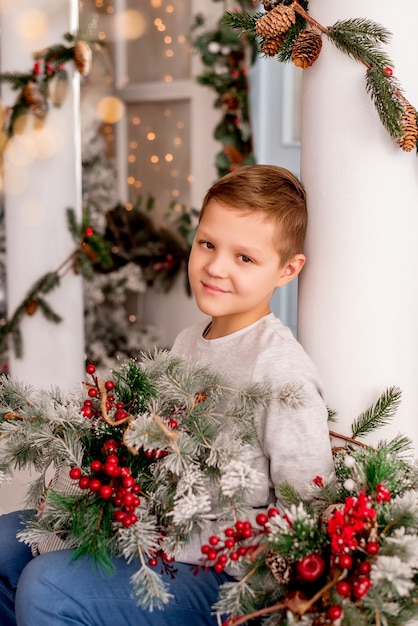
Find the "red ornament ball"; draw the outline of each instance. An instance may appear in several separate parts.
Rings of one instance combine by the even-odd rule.
[[[88,364],[86,367],[86,371],[87,373],[92,375],[93,374],[96,372],[96,368],[94,364]]]
[[[303,582],[313,582],[317,580],[323,573],[325,569],[325,562],[321,555],[314,553],[306,556],[296,563],[296,569],[297,577]]]

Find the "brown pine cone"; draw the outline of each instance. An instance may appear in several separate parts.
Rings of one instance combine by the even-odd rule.
[[[92,51],[89,45],[83,40],[78,40],[75,45],[73,49],[73,56],[75,65],[79,73],[83,76],[87,76],[91,70],[92,62]]]
[[[294,8],[290,6],[279,5],[258,19],[255,25],[255,30],[258,35],[267,39],[286,34],[292,24],[294,24],[296,20],[296,14]]]
[[[33,80],[29,80],[24,87],[22,91],[22,95],[24,100],[26,104],[30,110],[37,118],[42,119],[46,118],[47,110],[47,104],[45,99],[37,82]]]
[[[240,165],[242,164],[244,160],[244,156],[237,148],[232,145],[228,144],[224,145],[224,151],[226,155],[232,164],[236,165]]]
[[[292,571],[291,567],[288,561],[275,552],[273,551],[268,551],[265,557],[266,566],[267,565],[271,571],[275,579],[281,584],[285,584],[289,583],[291,577]]]
[[[262,52],[268,56],[274,57],[279,51],[282,45],[284,40],[284,35],[273,38],[269,38],[264,41],[262,48]]]
[[[404,103],[404,112],[401,116],[400,120],[404,133],[401,137],[397,139],[397,144],[406,152],[412,151],[416,147],[418,138],[417,113],[414,107],[409,103]]]
[[[38,303],[36,299],[31,299],[26,302],[25,306],[25,310],[27,315],[30,316],[34,315],[38,307]]]
[[[304,30],[297,36],[292,49],[292,62],[298,67],[305,69],[309,67],[315,62],[319,55],[322,47],[322,38],[320,34],[311,30]]]

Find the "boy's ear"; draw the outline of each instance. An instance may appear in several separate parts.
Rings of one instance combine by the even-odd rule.
[[[291,282],[300,272],[305,264],[306,258],[303,254],[295,254],[286,264],[281,270],[278,281],[277,288],[283,286]]]

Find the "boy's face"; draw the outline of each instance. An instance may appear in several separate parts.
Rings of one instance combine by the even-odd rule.
[[[222,206],[212,199],[208,204],[198,227],[192,248],[189,263],[189,280],[198,306],[202,312],[212,317],[212,325],[211,338],[232,333],[251,324],[270,312],[270,300],[276,287],[284,285],[297,275],[303,265],[304,259],[303,255],[297,255],[296,265],[291,262],[283,267],[274,245],[277,225],[263,219],[253,211],[244,212]]]

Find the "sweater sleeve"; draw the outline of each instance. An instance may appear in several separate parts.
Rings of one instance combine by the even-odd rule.
[[[293,485],[302,496],[306,496],[308,484],[318,475],[325,479],[334,471],[328,425],[328,412],[321,394],[321,389],[314,366],[298,344],[284,347],[287,352],[284,358],[277,362],[277,349],[263,354],[262,364],[256,364],[254,378],[264,382],[269,382],[272,390],[272,397],[260,418],[259,425],[260,446],[269,463],[269,473],[277,500],[279,495],[278,486],[285,481]]]

